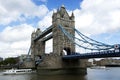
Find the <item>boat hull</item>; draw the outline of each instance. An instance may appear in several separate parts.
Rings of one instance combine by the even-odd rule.
[[[35,72],[31,70],[33,69],[9,69],[11,70],[6,70],[4,73],[3,71],[3,75],[10,75],[19,74],[23,74]]]

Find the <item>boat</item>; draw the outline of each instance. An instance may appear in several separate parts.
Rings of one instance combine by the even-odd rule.
[[[93,66],[89,68],[93,69],[105,69],[107,67],[103,66]]]
[[[9,69],[11,70],[6,70],[2,73],[5,75],[14,74],[21,74],[28,73],[32,73],[34,71],[31,69]]]

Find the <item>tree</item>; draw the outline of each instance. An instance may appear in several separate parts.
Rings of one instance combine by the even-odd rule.
[[[3,65],[12,64],[16,64],[17,62],[16,58],[6,58],[4,61],[0,62],[0,66],[2,63]]]

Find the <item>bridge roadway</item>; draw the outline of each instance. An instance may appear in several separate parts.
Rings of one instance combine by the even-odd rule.
[[[98,52],[86,53],[82,54],[78,53],[75,53],[70,55],[66,55],[62,56],[62,59],[85,59],[96,58],[100,58],[113,57],[120,57],[120,50],[115,50],[117,51],[113,50],[109,50],[109,51]]]

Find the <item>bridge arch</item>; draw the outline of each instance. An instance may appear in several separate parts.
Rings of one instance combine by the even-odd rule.
[[[71,51],[70,47],[64,47],[63,51],[64,50],[68,53],[65,55],[71,55],[72,52]]]

